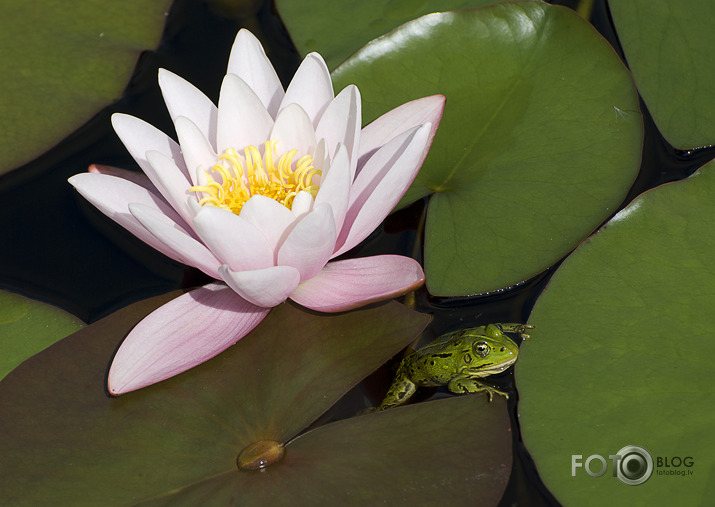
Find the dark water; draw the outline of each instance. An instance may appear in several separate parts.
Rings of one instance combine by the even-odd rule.
[[[122,98],[46,154],[16,171],[0,178],[0,226],[6,240],[0,250],[0,287],[61,306],[89,323],[137,300],[206,282],[205,276],[172,261],[148,247],[108,219],[81,198],[66,181],[69,176],[86,170],[91,163],[137,168],[111,129],[109,115],[119,111],[140,117],[167,133],[174,130],[155,81],[158,67],[166,68],[189,80],[216,101],[231,45],[238,29],[244,25],[258,35],[285,85],[301,60],[269,2],[264,3],[256,17],[242,20],[195,0],[178,0],[172,7],[159,50],[143,55]],[[506,291],[469,298],[433,298],[423,289],[417,296],[417,307],[436,316],[429,332],[434,337],[447,330],[501,321],[527,321],[532,306],[558,264],[542,275]],[[668,145],[659,135],[644,107],[646,133],[641,172],[623,205],[646,189],[686,177],[714,156],[713,148],[681,153]],[[512,477],[501,505],[554,505],[558,504],[542,484],[520,437],[516,415],[517,396],[511,396],[509,402],[514,432],[514,461]],[[416,231],[425,203],[420,201],[388,218],[383,226],[354,252],[360,256],[385,252],[413,254]],[[591,21],[622,56],[604,1],[595,4]],[[378,398],[385,392],[390,373],[386,367],[358,387],[361,394]],[[338,404],[328,417],[349,412],[348,401]],[[513,388],[513,378],[510,373],[498,381],[508,390]],[[433,391],[426,395],[445,396]],[[572,7],[576,2],[560,2]]]

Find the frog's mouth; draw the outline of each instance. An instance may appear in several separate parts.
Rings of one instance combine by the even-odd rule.
[[[470,371],[477,372],[482,376],[487,376],[497,374],[502,372],[510,367],[516,361],[516,357],[507,360],[499,363],[485,363],[480,365],[476,367],[470,368]]]

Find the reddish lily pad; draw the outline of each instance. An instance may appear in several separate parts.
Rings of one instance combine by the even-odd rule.
[[[405,24],[365,46],[332,73],[337,89],[354,82],[361,89],[365,122],[410,99],[440,93],[447,97],[444,115],[428,157],[402,203],[429,196],[425,234],[425,268],[428,290],[437,296],[465,295],[501,289],[534,276],[560,259],[614,212],[623,200],[639,169],[642,137],[642,122],[632,78],[613,50],[592,27],[568,9],[539,2],[510,2],[476,9],[432,14]]]
[[[500,400],[490,404],[480,394],[460,397],[408,406],[344,420],[324,426],[298,437],[286,446],[284,459],[275,465],[258,472],[242,472],[230,470],[176,492],[148,501],[145,505],[207,505],[227,505],[232,499],[242,505],[263,505],[280,504],[289,499],[291,504],[320,505],[345,504],[351,505],[402,504],[422,505],[463,502],[467,499],[479,498],[479,505],[497,505],[505,490],[511,471],[511,439],[505,401]]]
[[[333,423],[294,438],[361,379],[419,335],[429,318],[394,302],[339,314],[314,314],[287,303],[276,308],[254,332],[217,357],[174,378],[115,399],[104,395],[105,370],[119,341],[138,320],[169,298],[165,296],[132,305],[66,338],[17,367],[0,385],[0,504],[123,505],[144,502],[149,505],[225,505],[232,500],[242,504],[289,498],[304,503],[321,498],[418,499],[426,495],[442,498],[470,493],[495,503],[504,491],[511,467],[511,436],[505,402],[488,403],[484,396],[470,396],[390,410]],[[287,443],[284,459],[262,472],[240,470],[235,466],[238,453],[261,439]],[[447,467],[441,465],[457,454],[461,458]]]

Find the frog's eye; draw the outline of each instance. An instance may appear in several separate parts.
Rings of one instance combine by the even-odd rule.
[[[477,342],[474,346],[473,348],[476,354],[483,358],[487,356],[489,354],[490,350],[490,349],[489,345],[485,342]]]

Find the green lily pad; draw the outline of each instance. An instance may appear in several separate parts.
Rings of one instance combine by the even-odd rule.
[[[380,499],[392,503],[401,499],[442,498],[473,493],[496,504],[506,485],[511,468],[511,435],[505,402],[487,403],[484,396],[470,396],[389,410],[328,424],[294,438],[360,380],[415,338],[430,318],[394,302],[340,314],[314,314],[287,303],[276,308],[254,332],[212,360],[168,381],[113,399],[104,394],[105,371],[117,343],[140,318],[170,298],[160,297],[133,305],[83,329],[27,361],[0,383],[0,503],[19,505],[121,505],[143,503],[150,505],[226,505],[233,501],[243,505],[294,502],[306,504],[315,499]],[[265,440],[287,443],[284,459],[261,472],[237,469],[236,456],[250,444]]]
[[[336,89],[352,82],[360,86],[366,122],[408,100],[440,92],[447,97],[444,116],[430,153],[402,204],[430,194],[425,231],[425,267],[429,292],[436,295],[465,295],[500,289],[534,276],[568,253],[620,205],[639,169],[642,134],[642,122],[631,77],[610,46],[590,26],[570,10],[537,2],[515,2],[468,10],[428,15],[406,24],[380,39],[374,40],[333,72]]]
[[[140,52],[155,47],[159,41],[170,0],[128,0],[120,2],[108,2],[101,0],[87,0],[80,2],[68,2],[60,0],[45,0],[34,2],[20,2],[5,0],[0,3],[0,19],[4,20],[0,32],[0,69],[7,78],[3,80],[3,92],[0,96],[0,113],[4,127],[0,136],[0,175],[31,160],[56,144],[87,121],[103,107],[120,96],[131,75]]]
[[[622,47],[638,88],[661,133],[676,148],[685,149],[715,144],[715,95],[712,91],[712,84],[715,80],[715,32],[712,28],[712,23],[715,18],[715,4],[710,0],[682,0],[675,2],[664,0],[609,0],[609,5]]]
[[[0,380],[21,363],[28,358],[84,326],[83,322],[72,315],[60,309],[47,304],[32,300],[17,294],[0,290]]]
[[[522,436],[547,487],[566,505],[704,505],[712,499],[712,457],[715,453],[712,365],[715,360],[715,341],[712,337],[715,277],[712,262],[715,257],[715,200],[715,164],[711,163],[686,180],[666,185],[641,195],[566,259],[535,305],[529,321],[536,325],[532,339],[523,346],[516,369]],[[653,475],[641,486],[628,486],[612,476],[611,456],[627,445],[643,446],[651,455],[655,465]],[[595,453],[607,459],[608,472],[596,479],[579,467],[572,478],[571,461],[574,454],[583,456],[581,463]],[[682,463],[687,456],[695,460],[689,468]],[[596,461],[592,468],[597,473],[602,466]]]
[[[317,51],[322,55],[329,67],[333,69],[369,41],[380,36],[407,21],[432,12],[454,10],[491,4],[495,0],[366,0],[359,2],[337,2],[333,0],[276,0],[276,7],[291,36],[292,41],[303,56],[312,51]]]

